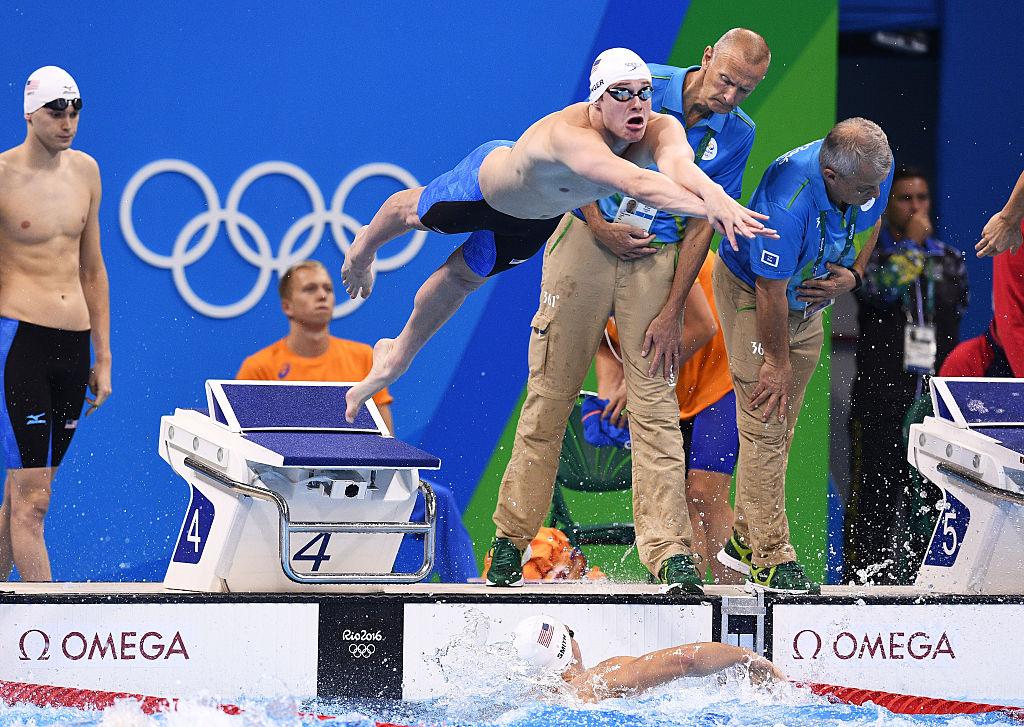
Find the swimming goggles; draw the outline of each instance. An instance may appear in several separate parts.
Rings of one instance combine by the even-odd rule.
[[[649,85],[642,87],[639,91],[634,92],[626,88],[618,87],[608,88],[607,93],[618,102],[629,102],[633,97],[637,97],[642,101],[646,101],[652,98],[653,92],[653,88]]]
[[[61,97],[44,104],[44,107],[56,111],[63,111],[67,109],[69,105],[76,111],[81,110],[83,103],[81,98],[68,99]]]

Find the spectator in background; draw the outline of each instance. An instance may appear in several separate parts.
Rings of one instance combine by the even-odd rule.
[[[739,250],[721,244],[712,276],[716,307],[722,324],[737,403],[737,427],[741,438],[736,477],[736,523],[724,555],[749,571],[749,582],[755,589],[801,593],[816,588],[803,571],[791,542],[785,495],[786,472],[794,430],[806,388],[817,365],[823,341],[822,311],[839,295],[858,288],[879,233],[880,217],[887,203],[892,177],[892,154],[883,130],[863,117],[840,121],[825,137],[788,152],[768,166],[750,202],[752,208],[769,215],[780,239],[739,240]]]
[[[372,367],[372,348],[366,344],[330,336],[329,326],[332,320],[335,301],[334,286],[326,269],[319,261],[308,260],[292,265],[280,279],[279,288],[282,309],[289,322],[288,336],[246,358],[235,379],[290,381],[361,381]],[[390,432],[394,432],[390,403],[394,400],[385,388],[373,397]]]
[[[968,302],[967,275],[962,253],[934,237],[929,183],[919,171],[902,166],[896,173],[877,246],[868,263],[861,288],[856,292],[860,331],[856,351],[856,373],[852,388],[849,427],[851,450],[850,494],[846,510],[844,552],[847,578],[890,584],[903,583],[917,564],[908,562],[905,528],[897,527],[906,508],[909,470],[902,442],[901,423],[904,414],[923,392],[925,378],[937,370],[959,340],[960,321]]]
[[[686,299],[676,394],[686,457],[686,490],[688,511],[693,531],[692,550],[699,558],[698,567],[703,576],[710,565],[713,583],[736,584],[743,582],[741,576],[714,557],[729,539],[734,517],[729,502],[730,485],[739,447],[736,423],[735,396],[729,371],[724,339],[714,308],[711,275],[715,254],[711,253],[706,258]],[[621,358],[615,352],[619,345],[613,319],[609,323],[607,340],[600,346],[595,362],[599,396],[610,401],[602,415],[620,427],[627,420],[626,389]]]

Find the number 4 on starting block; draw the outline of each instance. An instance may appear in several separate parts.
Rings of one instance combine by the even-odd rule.
[[[213,502],[204,495],[197,488],[192,487],[191,498],[189,508],[184,519],[172,559],[176,562],[194,564],[200,562],[215,516],[215,510]]]

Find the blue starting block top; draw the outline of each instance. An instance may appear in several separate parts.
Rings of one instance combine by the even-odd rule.
[[[264,430],[366,431],[379,433],[380,429],[365,405],[360,409],[353,423],[346,422],[345,415],[347,386],[263,385],[224,383],[221,388],[241,431]]]
[[[390,437],[382,437],[364,433],[308,432],[249,432],[245,437],[257,444],[282,455],[286,466],[357,468],[417,469],[439,469],[440,459],[413,446]]]
[[[409,469],[439,469],[440,459],[383,433],[380,415],[365,406],[359,411],[354,422],[350,423],[345,420],[346,394],[351,385],[329,383],[319,384],[306,383],[246,382],[212,380],[207,382],[209,412],[214,419],[253,442],[283,456],[285,466]]]
[[[963,427],[978,428],[997,427],[1002,428],[1024,426],[1024,379],[960,378],[935,377],[931,381],[933,400],[936,416],[949,420]]]

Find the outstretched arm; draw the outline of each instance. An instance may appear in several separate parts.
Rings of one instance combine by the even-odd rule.
[[[769,217],[748,210],[727,194],[720,184],[715,183],[696,164],[682,126],[677,119],[669,116],[660,116],[651,120],[644,142],[649,146],[653,158],[659,169],[675,182],[699,195],[705,203],[707,218],[713,229],[726,237],[734,250],[738,250],[737,236],[751,237],[758,235],[777,237],[774,230],[768,229],[759,221]]]
[[[619,191],[648,205],[677,215],[703,217],[706,213],[704,202],[698,195],[676,183],[664,174],[643,168],[632,162],[615,155],[596,133],[573,128],[557,130],[552,136],[552,145],[555,156],[577,175],[607,189]]]
[[[1005,206],[990,219],[983,229],[981,239],[976,245],[977,257],[994,256],[1008,249],[1015,251],[1022,245],[1021,223],[1024,218],[1024,172],[1022,172]]]
[[[584,672],[569,683],[585,701],[594,701],[604,698],[636,694],[681,677],[701,677],[741,664],[750,665],[752,679],[758,681],[773,680],[786,681],[785,675],[769,661],[742,647],[710,642],[683,645],[650,653],[640,657],[620,657],[608,660]]]

